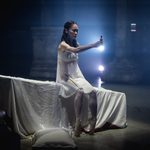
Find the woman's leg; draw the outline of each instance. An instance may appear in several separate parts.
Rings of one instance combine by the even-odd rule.
[[[75,136],[79,137],[81,133],[81,110],[82,104],[83,90],[81,89],[79,89],[76,94],[75,97],[74,102],[75,116],[76,119],[75,124]]]
[[[92,91],[89,96],[90,96],[89,101],[89,106],[91,113],[90,128],[89,134],[94,134],[96,122],[97,112],[97,99],[96,92],[94,91]]]

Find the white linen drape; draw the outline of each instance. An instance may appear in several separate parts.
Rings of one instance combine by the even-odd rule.
[[[62,97],[62,92],[64,95],[66,90],[64,85],[51,81],[41,81],[5,76],[0,75],[0,109],[6,110],[9,115],[13,120],[14,128],[17,133],[23,138],[26,138],[36,132],[42,129],[45,129],[53,127],[58,127],[62,128],[63,127],[67,128],[74,123],[73,106],[73,99],[70,97],[65,97],[67,98]],[[120,127],[124,127],[126,123],[126,97],[124,93],[115,91],[107,90],[101,87],[100,89],[96,89],[97,93],[97,117],[96,128],[101,128],[107,121]],[[87,120],[88,107],[87,106],[88,101],[84,100],[84,106],[82,110],[83,123],[86,124]]]

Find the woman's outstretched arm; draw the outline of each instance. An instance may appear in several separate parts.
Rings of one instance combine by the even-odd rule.
[[[61,51],[67,51],[65,50],[70,51],[76,53],[84,51],[92,48],[97,47],[99,46],[101,42],[99,41],[96,42],[91,44],[81,46],[75,47],[73,47],[67,44],[66,42],[62,41],[60,45],[59,44],[59,49],[63,50]]]

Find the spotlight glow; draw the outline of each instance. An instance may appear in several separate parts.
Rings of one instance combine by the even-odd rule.
[[[104,45],[100,45],[98,48],[99,51],[102,52],[106,49],[105,48]]]
[[[103,65],[99,65],[98,70],[101,72],[103,72],[105,69]]]
[[[100,88],[103,83],[103,82],[99,76],[98,81],[98,88]]]

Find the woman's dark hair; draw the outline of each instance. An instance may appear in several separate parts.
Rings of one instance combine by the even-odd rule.
[[[64,32],[67,30],[69,31],[69,30],[73,24],[77,24],[77,23],[71,20],[72,21],[67,21],[64,25],[63,33],[61,39],[61,41],[64,41],[71,46],[76,47],[78,46],[76,39],[74,39],[72,40],[68,34],[69,33]]]

